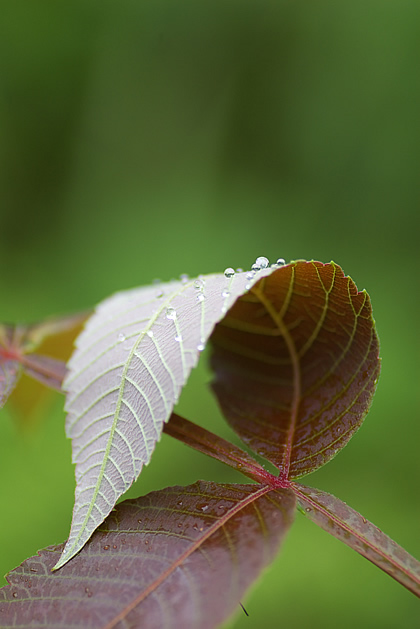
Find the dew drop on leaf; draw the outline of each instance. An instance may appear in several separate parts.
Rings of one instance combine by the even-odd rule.
[[[230,296],[230,292],[226,289],[222,291],[222,297],[225,298],[226,298]]]
[[[282,258],[278,258],[276,262],[277,266],[284,266],[286,263],[284,259]]]
[[[177,316],[176,314],[176,310],[172,307],[168,307],[166,311],[166,317],[168,320],[172,320],[175,321]]]
[[[202,293],[201,293],[197,295],[197,301],[199,302],[203,302],[205,299],[205,295]]]
[[[120,342],[124,342],[126,339],[125,335],[123,333],[119,333],[118,336],[118,341]]]
[[[262,256],[261,256],[256,259],[255,264],[260,269],[264,269],[268,267],[269,265],[269,261],[266,257]]]
[[[204,351],[205,347],[205,344],[201,343],[197,345],[197,349],[199,352]]]
[[[225,277],[230,278],[234,276],[235,274],[235,272],[233,268],[229,267],[225,269],[224,273]]]
[[[194,287],[196,290],[203,291],[204,289],[204,281],[201,279],[196,279],[194,282]]]

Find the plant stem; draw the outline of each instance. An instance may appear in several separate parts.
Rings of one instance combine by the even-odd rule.
[[[237,446],[207,430],[174,413],[170,417],[169,421],[164,427],[164,432],[193,448],[239,471],[256,482],[269,485],[274,488],[285,487],[289,487],[289,481],[282,481],[277,477],[268,472],[252,457],[246,452]]]

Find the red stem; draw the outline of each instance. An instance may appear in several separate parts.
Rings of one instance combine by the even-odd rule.
[[[269,485],[273,488],[284,488],[290,486],[290,482],[282,480],[268,472],[254,459],[246,452],[237,446],[184,418],[174,413],[173,413],[169,421],[164,427],[164,432],[193,448],[215,459],[220,461],[233,468],[259,483]]]

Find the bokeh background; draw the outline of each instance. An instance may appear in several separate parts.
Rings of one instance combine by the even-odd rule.
[[[117,290],[175,277],[249,266],[257,256],[335,260],[371,295],[380,338],[383,366],[375,401],[363,428],[338,458],[305,481],[335,494],[360,511],[413,554],[420,556],[419,437],[419,379],[420,71],[420,3],[413,1],[298,2],[289,0],[78,1],[54,2],[2,2],[0,29],[0,321],[31,321],[88,308]],[[363,627],[387,629],[418,627],[419,601],[389,577],[298,514],[280,555],[243,601],[251,617],[240,611],[227,627]],[[74,484],[70,445],[64,435],[63,399],[57,393],[49,405],[22,419],[3,409],[0,419],[0,576],[40,548],[66,539],[70,526]],[[129,492],[132,497],[175,483],[185,485],[199,478],[240,482],[234,472],[163,436],[150,465]],[[204,364],[194,372],[180,402],[180,412],[226,437],[230,435],[208,390],[209,374]]]

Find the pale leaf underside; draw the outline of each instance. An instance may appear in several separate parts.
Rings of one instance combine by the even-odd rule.
[[[225,485],[200,481],[188,487],[172,487],[120,504],[75,559],[57,572],[50,572],[63,546],[52,547],[27,560],[7,576],[10,585],[0,589],[0,619],[2,629],[25,626],[60,629],[105,629],[129,627],[144,627],[148,629],[213,629],[238,609],[241,598],[263,568],[275,557],[280,544],[294,517],[295,499],[291,490],[271,490],[267,487],[255,485]]]
[[[245,272],[227,278],[222,274],[205,276],[189,281],[175,281],[119,293],[100,304],[76,342],[77,348],[68,365],[69,375],[64,384],[67,395],[66,409],[68,413],[66,424],[67,435],[72,439],[73,460],[76,465],[76,480],[75,505],[70,536],[57,569],[79,551],[96,528],[107,516],[119,498],[139,475],[143,465],[147,463],[185,383],[216,323],[222,318],[238,296],[242,295],[259,278],[274,271],[266,268],[250,280]]]

